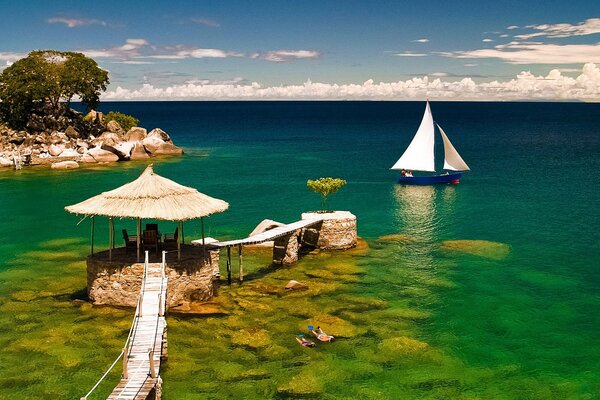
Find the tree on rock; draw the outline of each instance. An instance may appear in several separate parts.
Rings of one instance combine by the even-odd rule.
[[[52,50],[41,50],[31,52],[28,56],[15,62],[0,74],[0,117],[12,127],[16,129],[21,129],[25,126],[30,115],[37,110],[42,110],[47,114],[57,117],[68,107],[71,100],[74,96],[78,96],[88,109],[95,109],[99,102],[99,97],[102,91],[106,90],[109,81],[108,72],[100,68],[95,61],[81,53],[73,52],[63,52]]]
[[[348,183],[344,180],[339,178],[320,178],[317,180],[307,180],[307,187],[315,193],[319,193],[322,197],[322,206],[325,211],[327,197],[331,194],[335,193],[342,187]]]

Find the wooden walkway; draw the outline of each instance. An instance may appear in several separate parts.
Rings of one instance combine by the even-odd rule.
[[[223,248],[226,247],[231,247],[243,245],[252,245],[274,240],[278,238],[290,235],[297,230],[309,227],[320,223],[324,220],[321,218],[315,218],[313,219],[307,219],[298,221],[268,230],[256,235],[241,239],[221,242],[214,242],[206,243],[206,246]],[[192,243],[198,245],[202,245],[202,239],[197,240],[193,240]]]
[[[148,255],[146,251],[146,259],[139,298],[131,328],[122,351],[105,373],[88,393],[80,400],[87,400],[115,366],[122,358],[123,370],[121,379],[107,399],[131,400],[136,399],[147,399],[154,389],[156,394],[153,398],[160,399],[162,387],[162,381],[159,375],[161,359],[166,355],[166,321],[165,316],[168,278],[165,274],[165,255],[163,251],[163,263],[148,263]]]
[[[111,394],[107,399],[146,399],[159,380],[160,363],[163,355],[163,340],[166,345],[166,321],[164,314],[166,304],[167,276],[163,276],[161,264],[148,264],[141,294],[137,317],[134,322],[131,339],[124,367],[126,372]]]

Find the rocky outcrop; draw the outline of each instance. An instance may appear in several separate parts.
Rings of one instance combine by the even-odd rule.
[[[20,158],[22,165],[49,165],[67,160],[71,160],[80,163],[102,163],[132,160],[144,160],[154,156],[169,156],[183,154],[183,150],[174,144],[170,136],[160,128],[153,129],[149,134],[143,127],[134,127],[125,132],[116,121],[110,121],[104,125],[102,113],[91,111],[85,118],[75,112],[71,113],[67,112],[59,117],[32,115],[27,125],[29,131],[17,131],[0,124],[0,167],[14,167],[13,157]]]

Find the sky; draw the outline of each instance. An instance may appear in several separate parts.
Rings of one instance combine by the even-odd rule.
[[[529,0],[477,1],[352,1],[122,1],[0,1],[3,17],[0,27],[0,70],[33,50],[46,49],[84,52],[110,73],[110,86],[102,98],[110,100],[332,99],[437,100],[551,100],[600,101],[600,1],[533,1]]]

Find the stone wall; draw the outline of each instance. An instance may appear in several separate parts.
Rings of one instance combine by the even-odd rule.
[[[127,259],[128,257],[120,253],[120,249],[115,249],[113,253],[113,260],[109,262],[107,252],[101,252],[87,258],[87,268],[88,298],[95,304],[135,307],[138,299],[144,267],[143,263],[137,263]],[[213,291],[213,267],[219,263],[219,251],[206,251],[206,259],[201,248],[187,246],[180,263],[168,258],[166,272],[169,277],[167,295],[167,306],[172,307],[184,305],[192,301],[205,301],[211,298]],[[177,257],[172,252],[168,257]]]
[[[300,245],[299,244],[300,230],[293,232],[293,234],[275,239],[273,247],[273,263],[278,264],[287,265],[292,264],[298,261],[298,253]]]
[[[317,213],[311,212],[302,214],[302,220],[306,219],[323,218],[323,222],[318,232],[318,237],[316,247],[323,249],[331,249],[342,250],[355,247],[357,243],[357,231],[356,216],[347,211],[335,211],[328,213]],[[311,236],[309,232],[306,237]],[[311,229],[309,227],[307,231]]]

